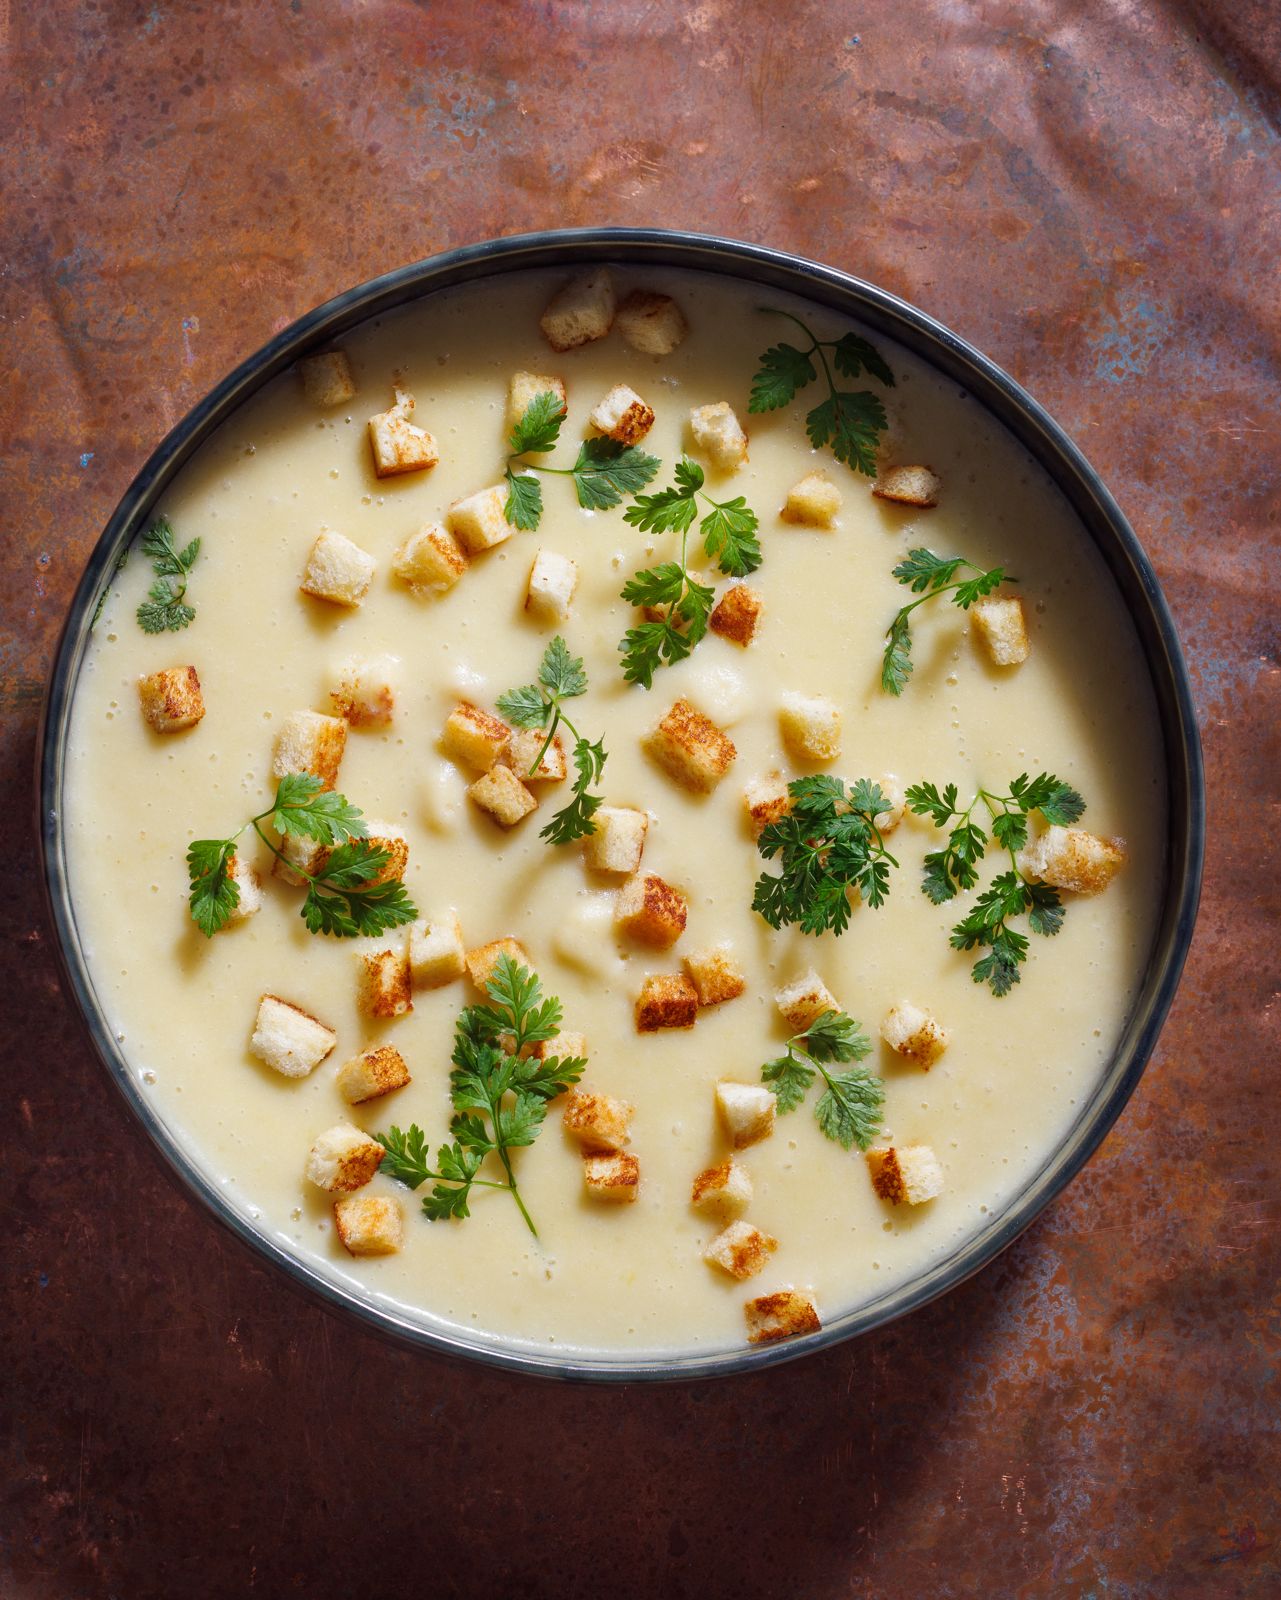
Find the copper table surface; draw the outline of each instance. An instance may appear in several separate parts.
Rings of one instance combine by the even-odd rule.
[[[1266,0],[1030,3],[515,3],[503,7],[376,1],[46,3],[0,6],[5,78],[0,715],[8,913],[0,940],[4,1028],[0,1595],[17,1600],[260,1594],[927,1596],[1261,1596],[1281,1593],[1281,1453],[1278,1449],[1278,690],[1278,94],[1281,12]],[[1165,585],[1190,659],[1211,784],[1208,881],[1189,969],[1154,1059],[1129,1108],[1084,1172],[1007,1255],[955,1293],[880,1333],[758,1378],[659,1389],[581,1390],[475,1371],[392,1349],[295,1296],[171,1186],[89,1050],[59,991],[31,840],[33,739],[45,671],[80,566],[117,498],[160,436],[217,378],[289,320],[346,285],[443,247],[535,227],[610,222],[700,228],[797,249],[873,280],[939,316],[1013,372],[1076,436],[1130,515]]]

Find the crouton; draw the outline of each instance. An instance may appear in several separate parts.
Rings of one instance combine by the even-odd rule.
[[[516,530],[506,519],[504,510],[508,492],[505,485],[493,485],[453,502],[445,513],[448,528],[470,556],[506,542]]]
[[[616,303],[612,278],[607,268],[598,268],[570,280],[562,287],[547,306],[540,320],[540,328],[554,350],[565,351],[605,337],[613,324]]]
[[[685,955],[683,962],[684,970],[697,991],[700,1007],[720,1004],[742,995],[746,987],[744,975],[732,958],[731,947],[727,942]]]
[[[348,357],[342,349],[334,349],[301,359],[298,368],[306,398],[318,407],[329,408],[350,401],[356,393],[356,385]]]
[[[476,806],[504,828],[512,828],[538,807],[538,800],[509,767],[496,766],[468,787],[467,794]]]
[[[720,729],[685,699],[676,702],[658,725],[642,741],[644,748],[653,761],[677,783],[695,792],[706,793],[712,790],[729,769],[737,754],[736,746]]]
[[[501,719],[467,701],[459,701],[443,726],[440,743],[442,751],[452,759],[481,773],[490,771],[506,752],[512,731],[508,724]]]
[[[350,1104],[358,1104],[382,1097],[408,1084],[411,1080],[409,1069],[401,1053],[393,1047],[384,1045],[369,1048],[347,1061],[339,1070],[336,1081],[339,1091]]]
[[[552,393],[559,402],[559,409],[563,414],[567,408],[567,397],[565,384],[560,377],[536,374],[521,370],[513,373],[509,383],[506,423],[509,431],[516,427],[536,397],[545,393]]]
[[[792,692],[783,695],[779,713],[780,731],[790,752],[800,760],[816,763],[828,763],[840,757],[842,721],[840,708],[825,696],[809,696]]]
[[[766,1264],[770,1256],[778,1247],[778,1240],[740,1219],[729,1223],[704,1251],[704,1259],[738,1280],[745,1280],[757,1274]]]
[[[403,1218],[399,1202],[393,1198],[377,1195],[352,1195],[335,1202],[334,1208],[337,1233],[344,1248],[353,1256],[378,1256],[391,1254],[400,1250],[403,1243]]]
[[[636,1200],[639,1188],[640,1164],[636,1156],[627,1151],[584,1155],[584,1177],[586,1190],[590,1198],[609,1203],[630,1203]]]
[[[550,1040],[540,1041],[529,1048],[528,1054],[535,1059],[584,1060],[588,1059],[588,1042],[586,1036],[579,1032],[560,1032]]]
[[[319,779],[324,791],[334,790],[347,739],[347,724],[342,719],[309,711],[300,711],[286,715],[276,734],[271,775],[277,779],[296,773],[308,772]]]
[[[906,794],[902,784],[894,774],[882,774],[876,782],[883,796],[889,803],[889,809],[877,813],[874,820],[877,828],[882,835],[890,833],[898,826],[906,811]]]
[[[245,921],[261,909],[264,898],[258,873],[242,855],[235,851],[227,862],[228,877],[237,887],[239,894],[237,903],[230,913],[230,920],[234,922]]]
[[[404,832],[392,824],[372,819],[366,819],[367,835],[360,841],[386,853],[387,859],[372,877],[365,880],[362,886],[371,887],[403,879],[408,863],[409,846]],[[317,859],[317,870],[323,871],[335,847],[322,847]]]
[[[878,1197],[893,1204],[919,1205],[935,1198],[943,1190],[943,1171],[931,1148],[923,1145],[896,1148],[873,1148],[865,1154],[874,1189]]]
[[[753,1194],[752,1179],[747,1169],[730,1159],[699,1174],[693,1181],[690,1204],[695,1209],[714,1216],[731,1216],[743,1211],[750,1202]]]
[[[780,514],[783,520],[796,524],[830,530],[841,508],[842,496],[837,486],[820,470],[807,475],[791,488]]]
[[[686,927],[688,908],[686,896],[657,876],[637,874],[624,885],[615,903],[615,921],[618,929],[640,942],[657,949],[668,949],[679,939]]]
[[[1000,666],[1019,665],[1029,657],[1030,649],[1022,601],[1017,597],[988,596],[975,601],[969,609],[972,631],[978,635],[994,664]]]
[[[534,783],[557,783],[566,780],[567,768],[564,747],[559,734],[554,735],[550,744],[544,749],[547,734],[541,729],[517,729],[512,732],[507,750],[503,758],[505,764],[527,785]]]
[[[1052,825],[1019,851],[1017,860],[1020,871],[1030,877],[1060,889],[1083,894],[1094,894],[1105,889],[1127,859],[1125,842],[1120,839],[1107,839],[1080,828]]]
[[[375,471],[379,478],[430,468],[438,462],[439,455],[435,440],[430,433],[409,421],[416,405],[413,397],[397,389],[393,406],[386,412],[371,417],[368,424]]]
[[[532,617],[549,625],[563,622],[567,619],[578,579],[578,568],[573,560],[555,552],[539,549],[529,575],[524,608]]]
[[[394,657],[385,656],[372,659],[353,658],[331,671],[329,697],[333,714],[341,718],[351,727],[364,728],[385,727],[392,721],[396,694],[396,674]]]
[[[629,385],[617,384],[589,413],[590,423],[602,434],[625,446],[630,446],[642,441],[653,425],[656,413]]]
[[[747,584],[737,583],[728,587],[717,603],[710,616],[709,625],[712,631],[744,648],[753,640],[763,604],[762,595]]]
[[[278,847],[281,853],[273,858],[272,875],[296,888],[306,883],[306,875],[315,873],[324,848],[317,839],[295,834],[284,834],[280,838]]]
[[[419,920],[410,926],[408,941],[408,958],[414,987],[420,989],[438,988],[463,976],[465,969],[465,950],[458,916],[452,908],[446,912]]]
[[[331,1053],[338,1041],[336,1032],[299,1007],[274,995],[264,994],[261,998],[249,1049],[261,1062],[287,1077],[303,1078]]]
[[[748,459],[747,436],[728,402],[721,402],[696,408],[690,412],[689,426],[694,448],[709,459],[714,466],[725,471],[731,471],[743,465]]]
[[[563,1114],[564,1131],[578,1141],[584,1149],[593,1153],[615,1151],[630,1143],[630,1121],[635,1107],[630,1104],[607,1096],[573,1088],[566,1097]]]
[[[630,874],[636,871],[641,861],[648,824],[648,815],[633,808],[601,805],[593,817],[593,831],[584,838],[584,862],[589,869],[600,872]]]
[[[816,1332],[821,1329],[821,1322],[811,1296],[801,1291],[788,1289],[756,1297],[746,1302],[744,1307],[749,1342],[755,1344]]]
[[[929,1013],[910,1003],[901,1003],[888,1012],[881,1025],[881,1037],[898,1055],[915,1062],[927,1070],[943,1055],[950,1041],[950,1034]]]
[[[841,1007],[814,970],[810,969],[800,977],[776,991],[775,1001],[779,1011],[794,1033],[803,1033],[818,1016],[829,1010],[839,1011]]]
[[[350,1192],[361,1188],[370,1182],[380,1165],[384,1154],[383,1147],[370,1136],[350,1123],[339,1123],[318,1136],[310,1149],[305,1170],[306,1177],[320,1188],[332,1192]]]
[[[474,986],[483,993],[487,993],[487,987],[501,956],[506,955],[518,966],[533,971],[533,964],[523,945],[513,937],[504,937],[466,952],[465,963],[467,974]]]
[[[685,1029],[693,1027],[697,1019],[698,997],[695,987],[685,976],[677,974],[651,975],[645,979],[635,1005],[635,1024],[638,1032],[647,1033],[673,1029]]]
[[[744,800],[752,833],[757,839],[768,825],[778,822],[791,811],[792,802],[786,781],[779,773],[775,772],[765,777],[751,779],[744,790]]]
[[[396,577],[408,586],[413,594],[420,597],[433,597],[445,593],[454,585],[468,568],[468,557],[450,532],[433,524],[425,524],[400,546],[393,559],[392,569]]]
[[[402,950],[383,949],[358,955],[358,980],[357,1005],[362,1014],[371,1018],[392,1019],[406,1015],[413,1010],[411,976],[408,961]]]
[[[687,323],[680,309],[671,297],[651,291],[637,290],[629,294],[617,308],[616,324],[625,344],[639,353],[660,356],[668,355],[683,341],[688,331]]]
[[[163,670],[139,678],[138,685],[141,709],[145,721],[158,735],[180,731],[196,725],[206,713],[201,686],[195,667],[188,665]]]
[[[927,466],[909,465],[883,468],[873,484],[872,493],[878,498],[921,508],[935,507],[941,483],[937,475]]]
[[[763,1085],[720,1080],[715,1087],[716,1106],[721,1122],[735,1149],[743,1149],[770,1136],[773,1132],[777,1110],[777,1100],[772,1091]]]

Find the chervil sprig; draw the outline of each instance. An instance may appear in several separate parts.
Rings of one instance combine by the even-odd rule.
[[[675,468],[675,484],[654,494],[637,495],[634,503],[624,514],[624,521],[646,532],[687,532],[693,523],[700,498],[711,508],[699,524],[705,551],[725,575],[743,577],[758,569],[763,557],[757,535],[759,521],[742,496],[719,503],[704,492],[705,475],[701,466],[684,456]]]
[[[858,1022],[842,1011],[830,1010],[821,1013],[807,1028],[787,1041],[785,1055],[767,1063],[762,1070],[762,1079],[775,1094],[780,1115],[791,1112],[801,1104],[817,1076],[822,1078],[825,1088],[814,1109],[822,1133],[848,1150],[855,1143],[861,1151],[868,1149],[880,1129],[885,1094],[881,1078],[870,1069],[859,1064],[842,1073],[828,1072],[829,1063],[861,1062],[871,1051],[871,1044]]]
[[[762,312],[786,317],[800,328],[810,343],[804,350],[785,343],[769,348],[760,358],[760,366],[753,380],[748,410],[757,414],[788,405],[800,390],[816,380],[818,374],[813,358],[817,355],[830,394],[807,414],[805,427],[814,448],[829,446],[837,460],[870,477],[877,476],[876,455],[880,435],[888,423],[881,399],[870,390],[838,391],[832,372],[833,365],[840,376],[855,380],[862,372],[889,387],[895,382],[891,369],[872,343],[850,332],[835,340],[819,340],[801,319],[777,308],[761,307]]]
[[[672,664],[687,657],[706,634],[715,596],[713,588],[696,580],[687,569],[688,529],[682,535],[680,559],[637,572],[624,586],[620,597],[634,606],[659,608],[662,613],[626,631],[620,646],[625,680],[651,689],[655,671],[663,664]]]
[[[434,1185],[421,1201],[423,1213],[431,1220],[468,1217],[470,1192],[476,1186],[509,1190],[532,1235],[538,1233],[519,1189],[510,1152],[532,1145],[542,1127],[549,1102],[579,1081],[587,1063],[582,1057],[532,1057],[524,1054],[530,1047],[550,1043],[557,1035],[563,1010],[558,998],[543,995],[538,975],[503,954],[486,986],[491,1003],[469,1006],[458,1017],[452,1058],[450,1143],[440,1145],[433,1168],[427,1139],[416,1123],[404,1132],[397,1127],[373,1135],[386,1151],[380,1170],[414,1190],[429,1181]],[[479,1173],[492,1156],[505,1176],[485,1179]]]
[[[500,713],[516,726],[526,730],[546,729],[546,736],[526,776],[534,776],[562,721],[574,740],[573,759],[577,774],[570,803],[555,814],[539,834],[553,844],[566,844],[593,832],[593,818],[604,797],[589,792],[591,784],[600,783],[606,758],[602,740],[592,743],[580,734],[564,711],[564,701],[584,694],[589,684],[582,659],[572,657],[563,638],[558,635],[548,645],[538,669],[538,682],[499,695],[496,705]]]
[[[883,691],[899,696],[912,674],[910,619],[916,609],[938,595],[950,592],[953,604],[965,611],[979,599],[991,593],[1003,582],[1018,582],[1009,578],[1002,567],[985,570],[962,556],[940,557],[923,546],[909,550],[907,558],[893,569],[893,576],[921,597],[901,608],[887,630],[881,677]],[[973,573],[973,577],[957,580],[957,574],[963,569]]]
[[[929,818],[938,829],[949,829],[944,848],[926,854],[922,890],[932,902],[939,905],[976,886],[990,834],[972,815],[981,804],[988,814],[992,840],[1010,856],[1011,870],[999,874],[980,895],[967,915],[951,929],[950,944],[959,951],[986,950],[971,969],[976,983],[987,983],[996,997],[1005,996],[1017,982],[1030,945],[1026,936],[1009,925],[1012,918],[1027,913],[1030,932],[1051,937],[1063,926],[1065,911],[1057,890],[1028,878],[1019,867],[1016,854],[1027,843],[1029,814],[1037,810],[1048,824],[1070,825],[1079,819],[1086,805],[1077,791],[1050,773],[1031,778],[1025,772],[1013,781],[1005,795],[979,788],[965,809],[959,808],[957,787],[951,783],[941,791],[932,783],[915,784],[906,790],[907,805],[915,814]]]
[[[755,887],[753,906],[774,929],[797,923],[805,933],[844,932],[851,914],[850,890],[857,890],[870,907],[879,908],[888,894],[890,869],[899,864],[886,848],[875,819],[892,808],[879,786],[863,778],[848,786],[840,779],[825,774],[799,778],[788,785],[791,811],[762,831],[757,847],[766,859],[779,858],[780,875],[762,874]]]
[[[309,885],[300,913],[310,931],[342,937],[368,936],[414,921],[418,914],[400,878],[377,882],[389,859],[388,851],[370,844],[363,815],[340,794],[322,790],[321,781],[307,772],[282,777],[272,804],[227,838],[192,841],[187,851],[190,915],[208,938],[224,927],[240,902],[240,890],[230,871],[239,836],[251,826],[270,850]],[[280,834],[309,838],[328,848],[321,867],[313,874],[288,859],[264,830],[263,823]]]
[[[176,546],[172,527],[167,518],[157,517],[141,538],[141,552],[151,559],[156,576],[148,591],[148,599],[139,606],[136,614],[139,625],[149,634],[183,630],[195,618],[195,609],[185,601],[190,571],[200,553],[201,541],[197,537],[180,550]]]
[[[557,444],[566,415],[564,403],[556,392],[545,391],[535,396],[517,421],[509,437],[510,452],[506,472],[507,495],[503,515],[512,526],[522,530],[538,528],[543,510],[542,487],[535,473],[571,476],[580,507],[599,510],[612,508],[650,482],[660,467],[661,461],[634,446],[624,446],[605,436],[584,440],[571,467],[554,467],[526,459],[530,456],[550,453]]]

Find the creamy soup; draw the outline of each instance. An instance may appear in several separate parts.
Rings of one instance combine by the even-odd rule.
[[[434,1326],[541,1350],[659,1355],[743,1346],[745,1299],[791,1285],[810,1292],[825,1322],[923,1272],[1012,1200],[1063,1136],[1116,1046],[1148,955],[1159,896],[1164,815],[1159,736],[1147,673],[1118,593],[1066,504],[1018,446],[962,392],[887,340],[875,340],[898,377],[888,399],[895,459],[930,463],[942,482],[937,508],[916,510],[873,498],[868,481],[808,445],[803,416],[822,388],[767,416],[746,411],[756,358],[790,326],[757,310],[762,299],[798,310],[827,338],[849,326],[826,311],[710,276],[618,271],[620,293],[638,284],[674,295],[690,325],[687,339],[663,358],[634,353],[617,335],[556,355],[539,334],[539,314],[564,275],[529,274],[442,294],[370,323],[343,340],[359,387],[350,403],[320,411],[289,373],[247,403],[185,470],[162,506],[181,542],[203,540],[188,592],[198,614],[186,631],[147,636],[134,619],[152,574],[136,550],[102,610],[77,688],[68,766],[67,835],[73,897],[98,997],[154,1110],[254,1226],[348,1289]],[[337,1240],[331,1196],[303,1177],[310,1143],[332,1124],[421,1126],[434,1147],[448,1136],[450,1046],[459,1009],[479,997],[464,980],[415,994],[410,1016],[372,1023],[357,1007],[358,942],[309,935],[265,848],[246,845],[264,883],[264,908],[207,941],[188,918],[185,852],[190,839],[228,834],[269,802],[274,732],[291,711],[327,710],[330,673],[347,658],[391,654],[398,686],[391,726],[350,732],[337,787],[368,816],[399,824],[410,842],[406,887],[425,916],[456,907],[468,947],[514,935],[590,1049],[583,1087],[628,1101],[642,1180],[634,1205],[604,1205],[585,1193],[582,1158],[553,1105],[539,1141],[513,1158],[538,1239],[503,1192],[477,1188],[466,1221],[428,1221],[413,1194],[380,1173],[365,1193],[395,1195],[404,1210],[404,1247],[382,1258],[352,1258]],[[1018,987],[996,999],[947,940],[973,894],[936,908],[921,893],[922,858],[942,837],[910,814],[887,841],[900,864],[884,908],[856,907],[842,937],[772,930],[750,909],[759,858],[742,797],[751,778],[802,773],[780,738],[779,700],[789,690],[830,696],[843,711],[843,754],[819,771],[1002,790],[1021,772],[1055,771],[1087,799],[1082,827],[1129,842],[1126,867],[1102,895],[1071,896],[1059,936],[1034,939]],[[630,384],[657,413],[644,447],[664,462],[650,489],[670,483],[692,407],[727,399],[750,433],[749,463],[707,481],[717,499],[741,494],[760,516],[762,620],[747,649],[712,634],[646,691],[621,680],[618,641],[638,617],[619,592],[632,572],[676,554],[675,535],[640,533],[616,510],[580,510],[568,479],[544,477],[544,522],[486,553],[439,599],[417,597],[391,575],[397,547],[457,499],[502,479],[508,378],[515,369],[561,375],[569,394],[559,465],[588,433],[587,412],[616,383]],[[688,928],[673,950],[658,954],[614,933],[615,880],[587,874],[580,845],[552,848],[538,830],[568,795],[544,788],[539,811],[506,832],[467,800],[469,774],[440,751],[441,726],[460,697],[492,710],[500,692],[530,681],[555,630],[585,662],[591,688],[569,708],[579,730],[606,743],[605,798],[650,814],[642,866],[687,894]],[[746,1219],[779,1241],[763,1272],[740,1283],[703,1259],[719,1224],[690,1208],[691,1180],[730,1152],[713,1104],[719,1078],[754,1083],[788,1036],[774,991],[812,966],[873,1039],[886,1094],[884,1144],[931,1146],[943,1170],[943,1193],[923,1206],[890,1205],[875,1195],[864,1156],[822,1136],[810,1098],[738,1157],[755,1184]],[[890,571],[917,544],[1016,574],[1032,647],[1023,666],[992,666],[960,609],[940,599],[914,613],[915,676],[899,699],[878,683],[885,627],[909,595]],[[701,1011],[692,1030],[638,1034],[632,1008],[646,974],[678,972],[684,952],[728,940],[747,981],[743,997]],[[693,795],[653,765],[640,741],[681,696],[726,730],[738,754],[712,795]],[[262,993],[284,996],[337,1031],[337,1049],[307,1077],[284,1078],[247,1048]],[[393,378],[417,400],[414,418],[437,438],[439,465],[391,479],[374,476],[367,421],[391,403]],[[378,561],[364,605],[348,610],[303,596],[298,580],[321,531],[341,531]],[[139,715],[138,677],[187,662],[197,667],[207,714],[186,733],[156,735]],[[380,1041],[401,1050],[413,1081],[389,1096],[348,1108],[335,1083],[342,1062]],[[927,1072],[880,1042],[881,1019],[902,1000],[924,1007],[950,1031],[947,1053]],[[569,617],[557,631],[524,611],[529,568],[539,548],[572,557],[580,574]],[[822,467],[844,501],[832,531],[786,523],[778,512],[794,482]],[[724,587],[692,540],[701,574]]]

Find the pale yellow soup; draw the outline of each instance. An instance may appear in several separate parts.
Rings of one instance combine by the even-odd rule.
[[[1165,829],[1160,744],[1150,685],[1132,627],[1103,564],[1062,499],[1020,448],[973,401],[886,339],[895,458],[932,464],[944,483],[938,508],[913,512],[872,498],[869,482],[809,446],[802,419],[819,386],[782,411],[749,417],[747,399],[759,352],[792,332],[758,304],[788,304],[829,337],[849,326],[829,312],[708,276],[618,272],[620,293],[639,284],[672,292],[687,313],[690,336],[667,358],[632,353],[617,334],[564,355],[550,352],[537,319],[560,277],[536,273],[441,294],[364,326],[344,340],[360,389],[351,404],[320,413],[289,373],[246,404],[186,469],[163,506],[181,539],[204,541],[189,592],[198,614],[188,631],[149,638],[133,619],[151,574],[136,550],[98,621],[75,696],[66,822],[72,891],[97,994],[154,1111],[254,1226],[347,1290],[440,1328],[540,1351],[657,1354],[723,1351],[745,1343],[744,1299],[789,1285],[811,1291],[825,1322],[914,1277],[957,1247],[1030,1181],[1097,1082],[1132,1007],[1153,936]],[[369,816],[402,825],[411,843],[406,885],[423,914],[457,907],[468,947],[514,934],[591,1049],[583,1086],[630,1101],[642,1185],[635,1205],[605,1206],[585,1196],[582,1159],[553,1106],[541,1138],[514,1160],[538,1240],[504,1192],[476,1190],[469,1220],[431,1223],[406,1188],[378,1175],[371,1191],[397,1195],[405,1211],[405,1247],[389,1258],[352,1259],[336,1239],[331,1197],[302,1176],[315,1135],[346,1118],[373,1131],[417,1121],[435,1146],[447,1136],[449,1054],[456,1015],[477,996],[463,981],[416,995],[411,1016],[372,1024],[356,1007],[357,943],[309,935],[299,916],[301,893],[270,876],[266,850],[254,852],[268,895],[260,913],[206,941],[187,916],[186,844],[229,833],[268,802],[274,729],[294,709],[326,710],[330,672],[350,656],[395,655],[400,688],[390,729],[350,732],[338,787]],[[1002,1000],[975,983],[947,933],[973,896],[936,908],[920,892],[921,859],[942,837],[910,816],[889,839],[900,865],[884,908],[857,907],[843,937],[770,930],[749,906],[761,862],[745,819],[744,785],[774,770],[798,775],[779,737],[779,699],[788,689],[829,695],[842,706],[845,735],[833,773],[1004,790],[1020,771],[1054,770],[1087,798],[1083,827],[1128,840],[1128,865],[1103,895],[1071,897],[1059,936],[1034,939],[1020,985]],[[544,478],[544,523],[480,557],[444,598],[417,599],[391,576],[393,553],[414,530],[503,473],[507,379],[516,368],[564,376],[570,413],[555,463],[571,459],[592,407],[615,382],[630,383],[658,413],[645,447],[664,461],[652,489],[670,482],[691,407],[728,399],[750,432],[750,462],[732,475],[708,474],[717,498],[741,493],[761,517],[763,622],[747,650],[712,635],[646,690],[622,682],[617,644],[636,617],[619,592],[632,571],[676,554],[675,536],[639,534],[615,511],[581,511],[568,478]],[[606,798],[651,813],[643,865],[689,895],[689,927],[672,952],[654,955],[614,934],[615,882],[587,874],[578,845],[553,849],[537,833],[568,789],[543,789],[540,809],[509,833],[475,809],[437,741],[460,695],[489,707],[503,690],[531,681],[551,633],[522,610],[529,568],[541,546],[574,558],[581,575],[564,635],[591,677],[573,721],[607,746]],[[822,1137],[810,1099],[741,1157],[755,1184],[747,1219],[780,1241],[763,1273],[739,1284],[702,1258],[718,1225],[690,1209],[691,1180],[728,1153],[712,1098],[719,1077],[755,1082],[787,1036],[772,995],[811,965],[877,1042],[870,1061],[885,1077],[887,1138],[934,1148],[946,1187],[929,1205],[892,1207],[875,1197],[864,1158]],[[993,668],[958,609],[939,601],[915,613],[915,678],[899,700],[878,687],[883,631],[907,595],[890,570],[914,544],[1009,568],[1026,602],[1033,651],[1020,668]],[[682,953],[728,939],[748,979],[744,997],[701,1012],[693,1030],[638,1036],[632,1006],[645,974],[678,971]],[[683,695],[729,732],[738,758],[710,797],[686,793],[644,756],[641,737]],[[281,1078],[248,1053],[263,991],[293,1000],[338,1031],[334,1054],[304,1080]],[[435,469],[380,481],[373,472],[366,420],[390,404],[393,376],[412,394],[442,456]],[[297,585],[312,542],[326,528],[345,533],[379,562],[366,603],[348,611],[302,596]],[[193,731],[160,737],[143,725],[138,676],[186,662],[198,668],[208,712]],[[894,1056],[876,1037],[886,1012],[904,999],[929,1009],[951,1031],[951,1047],[929,1073]],[[340,1064],[374,1041],[398,1046],[414,1081],[388,1097],[349,1109],[334,1082]],[[786,524],[778,514],[790,485],[820,466],[839,484],[844,504],[832,532]]]

